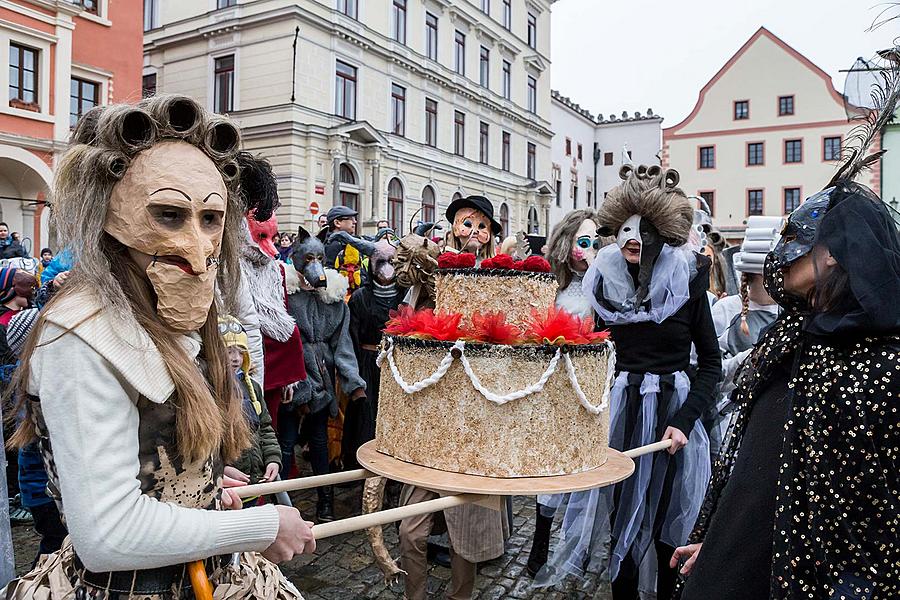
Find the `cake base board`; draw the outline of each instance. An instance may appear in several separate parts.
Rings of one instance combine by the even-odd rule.
[[[357,460],[362,467],[380,476],[437,492],[450,492],[507,496],[520,495],[531,496],[582,491],[612,485],[628,478],[634,472],[634,461],[618,451],[610,448],[607,462],[599,468],[575,474],[539,477],[496,478],[443,471],[405,462],[377,451],[374,439],[360,447],[357,453]]]

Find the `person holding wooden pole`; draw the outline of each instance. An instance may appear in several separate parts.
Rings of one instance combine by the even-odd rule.
[[[310,526],[293,507],[268,505],[239,510],[239,497],[223,487],[223,467],[249,445],[249,434],[218,325],[217,281],[225,310],[233,307],[240,274],[238,259],[241,204],[238,195],[239,168],[235,158],[241,141],[238,129],[227,119],[209,114],[187,96],[158,96],[134,105],[109,105],[86,112],[72,133],[72,143],[57,165],[52,217],[62,243],[73,251],[74,266],[67,281],[46,306],[24,348],[15,384],[28,416],[11,441],[21,446],[37,438],[50,481],[48,488],[69,528],[70,539],[61,550],[43,558],[33,571],[10,583],[2,595],[7,599],[139,597],[150,600],[179,600],[210,591],[209,580],[225,597],[258,600],[298,600],[302,596],[271,561],[283,561],[316,548]]]

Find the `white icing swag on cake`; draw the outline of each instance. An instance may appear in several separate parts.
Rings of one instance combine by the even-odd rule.
[[[608,350],[607,379],[600,405],[593,405],[587,398],[578,382],[575,367],[568,353],[563,353],[561,348],[557,349],[547,368],[537,382],[523,389],[503,395],[496,394],[485,388],[473,370],[465,354],[465,343],[462,339],[455,342],[432,375],[411,385],[405,381],[396,365],[393,354],[394,347],[393,341],[388,338],[376,361],[379,368],[387,360],[395,381],[407,394],[413,394],[439,382],[446,374],[455,359],[454,351],[458,351],[461,364],[473,387],[488,400],[498,405],[504,404],[542,391],[547,382],[556,371],[561,357],[564,361],[569,380],[582,406],[592,415],[597,415],[608,408],[611,386],[615,370],[615,354],[614,347],[610,341],[604,342]]]

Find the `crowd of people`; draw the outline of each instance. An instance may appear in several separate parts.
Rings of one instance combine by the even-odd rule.
[[[331,487],[317,488],[316,515],[300,515],[284,497],[238,498],[235,487],[297,477],[306,465],[316,475],[357,467],[356,450],[376,435],[380,373],[377,357],[385,324],[398,306],[433,307],[434,290],[424,274],[441,252],[472,253],[478,262],[505,252],[520,260],[542,250],[558,280],[557,306],[611,331],[617,360],[611,395],[609,446],[621,450],[670,439],[669,451],[636,458],[634,476],[610,488],[539,498],[528,571],[537,587],[555,586],[586,573],[607,572],[615,600],[636,600],[644,590],[663,598],[791,598],[872,600],[900,595],[897,383],[900,337],[900,242],[896,225],[879,197],[853,181],[860,166],[853,164],[782,222],[750,220],[745,242],[729,249],[706,213],[693,207],[673,169],[627,165],[601,206],[569,212],[537,250],[521,235],[503,240],[488,197],[456,199],[446,210],[446,234],[438,223],[420,223],[402,238],[383,220],[363,237],[355,209],[339,205],[295,232],[279,232],[277,182],[268,161],[241,150],[238,129],[186,97],[158,96],[132,106],[97,107],[80,121],[57,171],[52,215],[66,249],[54,257],[48,248],[32,266],[7,226],[0,222],[0,379],[6,391],[7,482],[15,520],[32,520],[42,542],[31,572],[8,584],[6,598],[58,597],[175,599],[192,596],[184,565],[195,561],[230,598],[300,598],[300,593],[273,564],[316,549],[310,526],[338,518]],[[425,599],[428,537],[443,520],[449,533],[450,599],[472,598],[478,562],[502,555],[510,529],[505,513],[467,506],[401,522],[400,549],[408,599]],[[401,503],[435,498],[432,491],[406,485]]]

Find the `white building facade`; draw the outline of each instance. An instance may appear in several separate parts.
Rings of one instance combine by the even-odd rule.
[[[399,231],[408,232],[411,220],[437,220],[455,197],[475,194],[488,196],[507,232],[525,229],[545,235],[551,202],[550,173],[550,0],[260,0],[244,3],[234,0],[145,0],[144,76],[146,92],[184,93],[239,121],[247,148],[273,161],[283,205],[278,214],[282,230],[311,225],[316,217],[338,202],[359,210],[361,231],[373,232],[377,221],[385,218]]]
[[[552,145],[552,160],[550,182],[553,192],[550,211],[551,228],[567,213],[574,209],[597,206],[608,191],[620,183],[619,170],[624,163],[655,165],[660,163],[662,117],[649,110],[645,113],[622,113],[621,117],[594,115],[558,92],[552,91],[551,118],[554,135]]]

